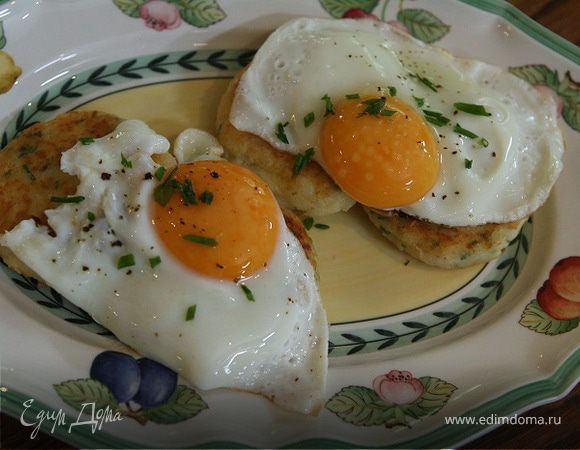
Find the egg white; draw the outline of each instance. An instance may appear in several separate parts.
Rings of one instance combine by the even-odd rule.
[[[543,95],[525,82],[502,69],[479,61],[457,58],[444,50],[423,43],[385,23],[368,20],[299,18],[286,23],[269,36],[240,80],[230,115],[230,121],[236,128],[258,135],[276,148],[296,154],[311,147],[316,149],[326,106],[320,98],[326,94],[336,103],[352,93],[365,94],[388,93],[388,86],[394,87],[398,97],[416,108],[439,112],[451,120],[449,125],[432,128],[440,149],[441,169],[437,183],[420,201],[398,208],[407,213],[440,224],[457,226],[514,221],[531,214],[544,202],[562,169],[563,139],[557,123],[556,105],[549,95]],[[478,116],[455,111],[455,102],[483,105],[492,116]],[[487,148],[477,139],[471,139],[453,131],[455,123],[488,141]],[[277,135],[277,126],[288,123],[284,128],[289,144],[282,142]],[[313,111],[317,120],[308,127],[304,126],[303,117]],[[313,159],[325,168],[321,153],[317,150]],[[419,79],[424,77],[436,86],[436,92]],[[414,97],[425,99],[420,107]]]
[[[150,156],[168,151],[169,141],[155,133],[142,121],[124,121],[113,133],[88,145],[78,144],[62,155],[61,170],[81,179],[77,194],[86,198],[80,203],[64,204],[46,212],[48,223],[57,236],[52,237],[49,227],[35,225],[34,220],[25,220],[0,238],[0,243],[8,247],[49,285],[83,309],[125,343],[139,352],[172,368],[200,389],[236,388],[266,395],[284,408],[310,414],[320,407],[327,371],[327,320],[321,304],[313,270],[299,242],[286,227],[280,212],[281,232],[273,255],[267,267],[243,282],[253,291],[255,302],[249,302],[240,286],[230,281],[221,281],[189,271],[162,246],[153,227],[149,210],[156,181],[149,176],[158,166]],[[189,131],[178,139],[179,153],[191,155],[195,132]],[[117,269],[117,260],[125,254],[134,254],[135,266]],[[194,320],[186,321],[187,309],[196,304]],[[149,259],[161,256],[161,264],[151,269]],[[122,164],[123,157],[133,165],[130,169]],[[97,217],[92,222],[87,218],[90,211]],[[102,173],[110,174],[110,180],[103,180]]]

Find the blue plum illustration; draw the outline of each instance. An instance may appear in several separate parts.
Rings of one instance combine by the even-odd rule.
[[[138,391],[141,383],[141,371],[137,362],[132,356],[122,353],[114,351],[105,351],[96,356],[91,366],[90,373],[90,377],[99,381],[108,387],[119,402],[125,402],[133,398]]]
[[[177,384],[177,373],[163,365],[157,362],[147,358],[142,358],[138,360],[138,365],[140,369],[140,374],[141,382],[137,393],[132,399],[144,407],[152,407],[160,405],[166,402],[175,391]]]

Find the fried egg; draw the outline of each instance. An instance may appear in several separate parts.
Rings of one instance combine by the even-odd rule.
[[[179,164],[173,170],[156,165],[151,155],[167,153],[170,143],[141,121],[123,121],[111,135],[77,144],[62,155],[61,170],[80,179],[76,195],[56,200],[63,204],[47,212],[48,228],[26,219],[1,237],[0,243],[7,246],[49,285],[76,304],[135,350],[172,368],[200,389],[233,388],[262,394],[288,410],[314,414],[321,405],[327,369],[327,323],[315,279],[315,273],[300,244],[286,226],[280,209],[267,185],[251,171],[218,158],[222,150],[204,133],[189,129],[177,138],[176,149]]]
[[[553,100],[503,69],[478,61],[458,58],[443,50],[423,43],[384,23],[368,20],[299,18],[285,24],[269,36],[240,80],[230,115],[230,121],[237,129],[255,134],[280,150],[316,161],[346,194],[364,205],[381,209],[398,209],[413,216],[443,225],[462,226],[515,221],[529,215],[545,201],[562,168],[563,141]]]

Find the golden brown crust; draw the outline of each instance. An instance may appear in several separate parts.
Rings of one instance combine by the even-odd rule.
[[[315,270],[316,272],[317,264],[317,260],[312,240],[299,217],[289,210],[285,209],[284,208],[283,213],[286,224],[288,228],[294,235],[297,238],[305,252],[307,258]]]
[[[250,133],[238,130],[229,122],[229,116],[235,94],[242,71],[231,81],[221,100],[217,113],[216,128],[218,132],[218,139],[225,150],[227,159],[247,167],[256,173],[268,183],[282,206],[304,214],[320,216],[330,214],[349,209],[355,203],[352,199],[345,195],[316,162],[310,162],[297,177],[293,175],[294,155],[277,150],[262,139]]]
[[[372,223],[379,228],[384,236],[400,250],[430,265],[445,268],[460,268],[487,262],[498,257],[501,253],[516,236],[527,218],[518,221],[499,224],[489,224],[473,226],[450,227],[433,223],[415,218],[397,211],[382,211],[369,208],[364,208]]]
[[[0,233],[10,230],[22,220],[33,218],[41,223],[47,222],[43,211],[58,206],[49,200],[51,196],[66,196],[74,193],[78,184],[78,179],[59,170],[61,154],[73,146],[82,137],[101,137],[113,131],[122,120],[115,116],[97,111],[72,111],[61,115],[52,120],[34,125],[23,131],[0,152],[0,226]],[[0,255],[11,268],[25,275],[34,276],[32,272],[17,259],[9,249],[0,246]]]

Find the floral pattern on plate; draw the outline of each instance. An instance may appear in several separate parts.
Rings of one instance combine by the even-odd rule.
[[[131,17],[143,19],[146,26],[154,30],[159,31],[174,29],[178,27],[184,22],[199,28],[205,28],[221,21],[227,16],[215,0],[113,0],[113,2],[122,12]]]
[[[403,1],[399,1],[399,8],[396,16],[396,20],[386,20],[386,10],[390,0],[385,0],[382,4],[380,18],[373,12],[380,2],[377,0],[320,0],[322,7],[332,16],[336,18],[369,18],[384,21],[410,34],[414,37],[426,43],[432,43],[438,41],[450,31],[451,26],[445,23],[429,11],[424,9],[408,8],[403,8]]]
[[[114,351],[105,351],[95,356],[90,369],[90,378],[65,381],[54,386],[57,393],[64,402],[78,411],[87,412],[86,405],[93,405],[94,409],[104,410],[113,415],[129,417],[144,425],[149,421],[160,424],[172,424],[188,420],[209,407],[196,391],[184,385],[177,385],[177,374],[163,365],[147,358],[135,359],[130,355]]]
[[[544,90],[553,95],[557,105],[558,113],[573,130],[580,131],[580,83],[572,79],[571,73],[567,70],[564,76],[561,80],[558,73],[543,64],[531,64],[508,69],[511,73],[525,80],[540,90]]]
[[[372,383],[373,389],[363,386],[347,386],[333,396],[325,405],[326,409],[335,414],[345,422],[358,426],[375,426],[382,425],[387,428],[402,427],[410,428],[414,423],[427,416],[433,415],[443,408],[457,387],[450,383],[435,377],[426,376],[417,378],[409,371],[392,370],[387,373],[375,377]]]
[[[461,426],[448,426],[443,424],[443,414],[460,414],[468,410],[478,415],[490,414],[511,415],[527,408],[535,402],[543,402],[563,396],[577,379],[580,355],[574,333],[565,333],[557,339],[545,339],[543,335],[523,331],[511,315],[497,318],[497,328],[488,327],[481,330],[476,341],[469,334],[460,339],[446,341],[445,345],[432,348],[427,352],[408,352],[399,357],[397,367],[407,367],[405,361],[412,361],[413,373],[437,373],[441,378],[454,380],[461,388],[461,395],[453,395],[453,401],[446,400],[443,412],[427,420],[423,416],[420,421],[412,422],[412,429],[402,426],[398,427],[396,433],[386,432],[381,423],[374,427],[354,426],[340,418],[337,412],[321,414],[318,419],[325,422],[328,418],[329,431],[323,440],[313,431],[313,440],[300,442],[296,436],[304,435],[304,429],[289,429],[290,438],[271,435],[273,420],[268,416],[266,429],[253,428],[261,411],[258,407],[247,419],[243,430],[247,437],[249,429],[256,439],[244,441],[246,445],[260,445],[259,437],[270,436],[274,447],[325,446],[340,447],[373,445],[383,447],[394,445],[410,448],[448,447],[483,431],[485,427]],[[58,359],[48,357],[56,347],[59,356],[64,353],[73,355],[78,343],[69,343],[68,333],[55,334],[53,339],[34,340],[33,325],[23,310],[17,303],[6,300],[3,304],[4,316],[10,319],[3,324],[6,353],[2,355],[5,362],[19,369],[12,373],[7,371],[3,381],[9,391],[2,393],[4,410],[16,417],[22,413],[22,402],[31,396],[34,386],[27,377],[18,377],[19,373],[36,373],[35,382],[45,385],[42,379],[78,381],[71,378],[89,379],[82,368],[76,372],[79,366],[68,358],[59,365],[49,363]],[[171,427],[165,426],[166,433],[151,432],[145,439],[139,434],[139,430],[152,431],[155,426],[139,427],[122,436],[109,434],[107,429],[93,435],[90,431],[82,434],[82,427],[78,427],[72,435],[65,430],[57,432],[57,436],[79,447],[113,447],[120,448],[149,446],[156,447],[194,446],[217,447],[216,438],[209,437],[204,427],[204,420],[210,421],[212,416],[209,412],[199,415],[195,421],[184,421]],[[18,128],[22,128],[37,120],[46,120],[51,113],[50,108],[64,105],[61,101],[65,95],[73,97],[79,90],[77,84],[67,79],[62,81],[67,84],[61,94],[62,83],[57,87],[50,85],[50,96],[42,98],[42,86],[35,85],[29,80],[23,79],[19,88],[23,94],[16,101],[11,97],[16,92],[11,92],[1,100],[12,101],[13,105],[5,110],[18,111],[13,120],[7,134],[3,133],[3,146]],[[459,30],[458,23],[483,23],[487,25],[503,19],[515,26],[518,22],[518,16],[508,9],[508,5],[490,1],[463,1],[470,5],[479,5],[474,8],[460,8],[461,2],[444,3],[445,13],[437,13],[446,22],[451,23],[454,30]],[[546,66],[565,74],[570,62],[559,63],[535,41],[532,31],[545,38],[560,56],[566,59],[566,54],[577,54],[572,50],[568,50],[552,36],[535,24],[529,24],[521,30],[532,37],[524,47],[531,52],[530,61],[545,61]],[[349,381],[346,376],[340,379],[336,372],[330,380],[330,393],[344,392],[349,384],[360,383],[367,386],[349,386],[373,392],[383,408],[385,403],[372,388],[371,380],[380,372],[387,372],[381,378],[390,373],[387,359],[385,367],[377,371],[375,364],[367,372],[367,366],[363,364],[356,366],[356,374],[363,372],[361,379],[370,381]],[[135,63],[122,73],[110,74],[106,70],[91,80],[97,83],[112,80],[116,83],[116,77],[127,78],[156,69],[165,70],[167,61],[153,60],[169,50],[155,46],[148,51],[156,56],[147,59],[146,69]],[[471,369],[477,369],[481,363],[473,359],[481,345],[494,340],[494,335],[510,343],[509,349],[498,348],[493,350],[498,362],[498,367],[487,367],[482,370],[463,370],[464,363],[475,364]],[[556,249],[554,260],[549,260],[550,266],[555,260],[577,253],[577,241],[573,237],[577,217],[574,215],[564,223],[566,233],[558,233],[555,239],[557,244],[564,243]],[[51,24],[39,24],[29,28],[24,23],[19,29],[31,34],[23,42],[35,42],[45,51],[45,40],[35,34],[38,30],[48,37]],[[227,8],[228,18],[212,29],[219,28],[227,22],[227,27],[236,25],[244,10],[243,2],[231,2]],[[311,15],[320,14],[317,2],[306,3],[298,2],[279,2],[294,14],[302,13],[298,6],[309,9]],[[534,295],[533,291],[541,284],[541,280],[534,280],[533,285],[522,287],[523,295],[517,297],[517,307],[520,311]],[[33,52],[14,53],[19,63],[26,67],[35,68],[37,61],[30,61]],[[336,426],[343,426],[355,435],[348,443],[338,440],[334,432]],[[217,438],[230,443],[229,447],[244,446],[242,440],[232,433],[228,434],[222,432]],[[138,14],[133,22],[143,36],[160,36],[145,25]],[[408,380],[407,392],[402,392],[400,400],[410,400],[420,389],[417,384]],[[557,208],[568,208],[575,203],[566,201],[571,192],[561,192],[555,201]],[[229,398],[222,402],[215,398],[211,403],[212,414],[232,406]],[[46,388],[38,398],[37,404],[45,403],[54,408],[53,396]],[[410,375],[421,382],[423,393],[415,402],[401,406],[423,405],[421,398],[428,390],[422,381],[431,377],[417,377]],[[545,360],[545,366],[537,367],[535,356],[543,354],[554,354],[554,359]],[[8,46],[20,41],[16,27],[9,30]],[[117,7],[99,9],[101,15],[122,16]],[[378,16],[386,2],[369,1]],[[431,8],[435,2],[418,1],[406,5]],[[199,67],[196,58],[182,60],[184,71],[186,66]],[[172,33],[184,32],[193,28],[181,24]],[[541,246],[536,254],[543,255],[552,248],[543,248],[541,240],[536,245]],[[88,48],[96,42],[84,42],[85,37],[81,34],[77,40]],[[57,7],[60,2],[39,2],[48,8]],[[177,443],[171,438],[178,434],[189,441]],[[47,433],[51,433],[50,422],[45,422],[41,428]],[[282,427],[289,428],[293,426],[281,416]],[[25,108],[23,103],[34,97],[33,106]],[[498,392],[496,381],[497,377],[505,381]],[[469,41],[472,49],[488,47]],[[46,302],[59,306],[58,299],[51,298]],[[572,133],[569,141],[574,143],[579,135]],[[510,41],[506,39],[505,52],[511,50]],[[217,64],[226,64],[221,57],[213,60]],[[504,48],[490,48],[494,51],[504,53]],[[343,3],[360,4],[358,0],[351,0]],[[573,351],[572,356],[564,356],[564,351]],[[432,425],[441,427],[434,432],[430,431]],[[453,41],[455,33],[448,33],[449,40]],[[477,14],[486,9],[493,14]],[[483,384],[487,389],[471,389]],[[512,358],[514,354],[523,355],[521,359]],[[201,68],[212,63],[202,61]],[[570,167],[574,175],[575,159]],[[385,386],[383,395],[390,396]],[[112,25],[109,31],[113,34],[116,30]],[[55,94],[59,94],[58,101],[52,99]],[[372,441],[372,433],[380,436]],[[393,402],[390,407],[402,407]],[[396,11],[388,16],[395,19]],[[115,58],[128,58],[123,54]],[[519,35],[520,31],[515,30],[513,35]],[[574,157],[575,152],[569,152],[569,156]],[[549,320],[557,321],[546,314]],[[94,22],[94,18],[87,16],[89,20]],[[529,61],[519,61],[519,65]],[[56,386],[66,385],[66,381]],[[18,341],[17,347],[11,344]],[[19,359],[20,354],[27,356]],[[36,409],[35,414],[43,411]],[[445,359],[449,355],[449,364]],[[124,22],[131,22],[128,17]],[[478,405],[473,411],[473,405]]]
[[[578,326],[580,315],[580,256],[572,256],[560,260],[550,271],[549,277],[538,291],[535,299],[528,304],[523,312],[519,323],[524,326],[536,332],[548,335],[556,335],[568,332],[574,329]]]

